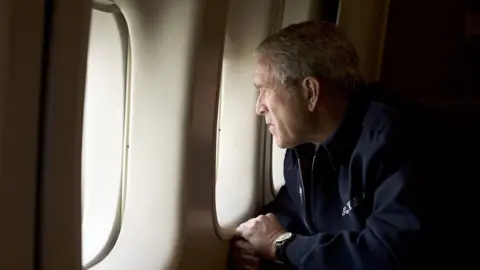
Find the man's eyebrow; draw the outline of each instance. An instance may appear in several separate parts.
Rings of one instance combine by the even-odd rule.
[[[254,87],[258,89],[266,87],[266,84],[263,82],[254,82],[253,85],[254,83]]]

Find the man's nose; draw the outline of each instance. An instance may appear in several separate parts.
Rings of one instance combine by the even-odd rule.
[[[256,107],[256,113],[261,116],[265,114],[266,110],[266,108],[263,104],[263,103],[260,98],[260,96],[257,100]]]

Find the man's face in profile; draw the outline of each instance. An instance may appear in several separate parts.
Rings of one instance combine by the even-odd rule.
[[[302,139],[305,135],[306,128],[304,119],[308,111],[305,99],[301,92],[296,92],[292,89],[287,89],[272,73],[268,60],[261,56],[256,58],[254,78],[254,83],[259,92],[256,107],[256,113],[264,117],[269,131],[274,138],[278,147],[283,148],[290,148],[296,146],[301,143]]]

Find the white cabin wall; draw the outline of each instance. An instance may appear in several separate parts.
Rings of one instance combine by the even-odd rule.
[[[178,265],[176,269],[225,269],[228,247],[228,243],[219,240],[215,230],[215,213],[214,202],[215,192],[216,132],[218,97],[220,90],[220,85],[227,14],[229,1],[219,0],[212,0],[205,3],[203,10],[203,23],[197,34],[199,42],[192,68],[195,70],[189,110],[190,121],[187,133],[188,139],[187,159],[184,169],[184,180],[181,184],[183,189],[182,198],[184,231],[181,231],[183,248],[177,255]]]
[[[320,1],[316,0],[284,0],[285,4],[282,22],[281,27],[286,27],[292,24],[299,23],[308,20],[320,19],[318,17],[319,11]]]

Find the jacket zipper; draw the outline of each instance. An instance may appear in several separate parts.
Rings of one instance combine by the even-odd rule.
[[[303,205],[304,215],[303,219],[302,219],[307,229],[310,233],[313,233],[309,224],[307,221],[307,214],[308,216],[306,203],[305,196],[305,190],[302,172],[301,169],[300,159],[297,154],[297,160],[299,169],[300,179],[301,185],[299,190],[299,194]],[[314,159],[312,160],[315,160],[315,156]]]

